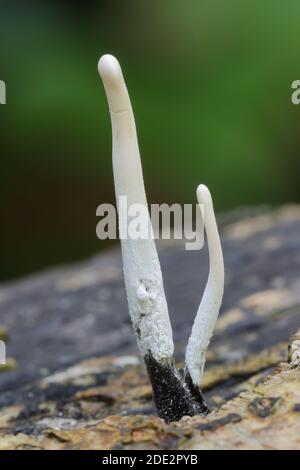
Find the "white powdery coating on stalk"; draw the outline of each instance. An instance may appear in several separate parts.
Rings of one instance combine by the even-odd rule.
[[[224,265],[222,251],[210,193],[206,186],[200,185],[197,190],[198,201],[201,207],[203,207],[204,222],[207,238],[209,254],[210,264],[208,280],[205,289],[193,326],[191,335],[189,339],[185,358],[187,368],[195,385],[199,386],[202,380],[207,349],[214,330],[215,324],[217,320],[222,300],[224,288]]]
[[[163,287],[162,275],[154,240],[150,238],[146,240],[121,239],[124,275],[130,316],[137,336],[139,348],[143,356],[150,352],[157,361],[172,356],[174,348],[168,310]],[[120,196],[127,196],[127,206],[138,203],[148,207],[145,192],[134,118],[129,97],[120,66],[116,58],[110,55],[101,56],[98,66],[98,69],[104,85],[109,105],[111,117],[113,138],[113,165],[116,197],[118,205]],[[151,232],[152,230],[149,213],[147,213],[147,223]],[[124,221],[119,210],[119,225],[124,225]]]
[[[122,247],[124,271],[129,310],[134,329],[137,335],[139,348],[143,356],[150,351],[156,360],[172,356],[174,348],[172,334],[167,305],[163,288],[163,284],[160,267],[157,255],[147,241],[135,240],[122,240]],[[140,259],[140,264],[136,264],[136,259]]]

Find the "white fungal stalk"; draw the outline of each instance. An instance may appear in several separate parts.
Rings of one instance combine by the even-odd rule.
[[[150,353],[158,361],[172,356],[174,348],[167,304],[164,292],[161,270],[155,244],[153,238],[133,240],[128,235],[127,239],[121,239],[124,275],[130,315],[137,338],[140,351],[143,356]],[[98,70],[103,82],[108,101],[111,118],[113,139],[113,165],[116,199],[119,208],[120,196],[126,196],[128,208],[135,204],[144,205],[150,234],[152,229],[145,192],[137,137],[134,117],[128,93],[119,63],[116,58],[110,55],[103,55],[98,64]],[[121,230],[128,225],[129,221],[120,219],[121,212],[119,209],[119,226]]]
[[[185,360],[187,370],[191,377],[193,384],[198,387],[201,383],[205,363],[206,353],[218,316],[222,300],[224,288],[224,266],[222,250],[210,192],[207,187],[203,185],[199,185],[197,189],[197,195],[199,204],[202,211],[207,239],[210,263],[208,280],[204,292],[192,329],[192,332],[187,345]]]
[[[99,61],[98,68],[106,93],[111,117],[113,141],[113,163],[115,190],[119,216],[124,275],[130,316],[137,337],[138,345],[146,365],[153,389],[153,394],[159,416],[168,422],[181,419],[184,415],[206,414],[208,410],[199,388],[204,366],[206,352],[220,308],[223,293],[224,279],[224,270],[222,252],[210,194],[206,186],[200,185],[197,190],[200,207],[204,207],[204,222],[208,242],[210,261],[210,271],[203,297],[193,326],[186,353],[186,374],[183,378],[176,367],[173,357],[174,346],[166,299],[164,292],[161,270],[155,245],[145,192],[139,151],[134,118],[128,93],[119,63],[112,55],[105,55]],[[135,216],[135,206],[139,212],[142,206],[144,218],[143,225],[148,225],[148,237],[131,238],[129,229],[130,221],[129,213]],[[121,200],[125,197],[129,212],[121,210]]]

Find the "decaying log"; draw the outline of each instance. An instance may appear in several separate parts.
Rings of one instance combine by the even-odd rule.
[[[0,323],[8,334],[7,354],[16,360],[16,369],[0,372],[0,449],[31,448],[63,449],[80,448],[127,449],[134,448],[157,449],[246,448],[299,448],[300,444],[300,335],[300,206],[289,206],[280,209],[239,212],[221,220],[226,276],[224,303],[209,352],[203,385],[204,396],[212,411],[207,417],[186,417],[178,423],[166,424],[156,416],[152,401],[151,390],[144,367],[139,361],[126,307],[119,250],[112,250],[78,265],[59,268],[2,286],[0,290]],[[179,367],[182,362],[186,342],[200,295],[199,286],[206,282],[208,265],[207,254],[184,251],[181,245],[170,244],[161,248],[160,256],[175,339]]]

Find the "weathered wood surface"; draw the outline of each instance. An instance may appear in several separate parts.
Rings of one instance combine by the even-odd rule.
[[[208,418],[185,418],[178,424],[165,425],[155,414],[151,398],[151,391],[144,367],[140,364],[126,306],[119,250],[113,250],[80,264],[55,269],[0,288],[0,325],[8,332],[7,353],[16,361],[16,369],[0,372],[0,448],[234,448],[295,448],[300,446],[300,374],[297,360],[299,349],[297,339],[293,343],[293,364],[287,364],[288,338],[300,328],[300,206],[290,206],[284,208],[228,217],[222,221],[222,238],[225,257],[226,281],[224,302],[208,357],[203,389],[212,411]],[[182,246],[171,245],[161,249],[160,255],[176,343],[178,361],[182,361],[185,345],[207,276],[208,262],[206,252],[185,252]]]

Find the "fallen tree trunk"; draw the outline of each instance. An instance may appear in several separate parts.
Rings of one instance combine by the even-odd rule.
[[[49,271],[0,287],[0,321],[8,335],[7,352],[17,363],[15,369],[0,372],[0,448],[163,448],[180,448],[298,448],[300,443],[300,374],[297,360],[299,352],[298,335],[293,339],[288,364],[288,345],[290,336],[296,333],[300,325],[300,206],[290,206],[283,208],[231,215],[221,220],[226,276],[224,303],[209,352],[203,386],[204,397],[213,411],[208,417],[185,418],[180,422],[167,425],[156,417],[147,376],[138,356],[126,306],[119,250],[113,250],[80,264]],[[160,256],[177,350],[177,358],[180,364],[199,298],[207,278],[208,262],[206,253],[184,251],[181,245],[171,244],[160,249]]]

